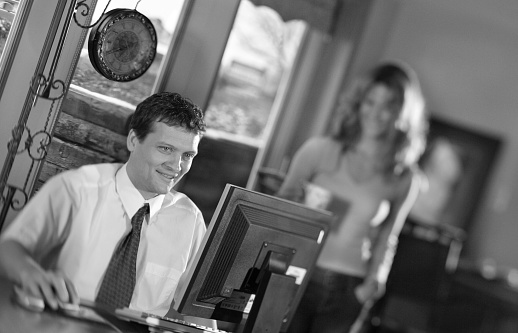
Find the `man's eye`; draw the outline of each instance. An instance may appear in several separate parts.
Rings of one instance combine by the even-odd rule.
[[[161,146],[158,148],[164,152],[171,152],[172,150],[172,148],[171,147]]]
[[[190,159],[191,159],[195,157],[195,155],[191,153],[188,153],[184,154],[185,158]]]

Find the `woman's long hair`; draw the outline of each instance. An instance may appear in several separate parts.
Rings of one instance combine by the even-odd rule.
[[[390,148],[391,154],[387,154],[382,164],[387,174],[398,174],[409,167],[416,164],[425,149],[428,126],[428,120],[424,100],[417,77],[411,69],[403,65],[392,63],[384,63],[377,66],[363,77],[359,77],[341,97],[338,106],[337,114],[340,118],[339,127],[333,134],[334,138],[343,144],[343,149],[346,150],[354,146],[361,138],[360,107],[367,93],[374,85],[381,84],[389,88],[394,94],[401,107],[399,117],[396,123],[396,135]]]

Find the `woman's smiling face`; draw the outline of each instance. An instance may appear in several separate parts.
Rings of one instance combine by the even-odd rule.
[[[198,151],[198,146],[201,136],[184,128],[176,126],[169,126],[161,122],[155,122],[152,131],[140,142],[133,130],[130,131],[127,140],[127,144],[128,148],[131,153],[128,162],[127,169],[128,175],[134,186],[138,189],[145,199],[151,198],[159,194],[165,194],[169,192],[190,169],[192,162]]]
[[[401,107],[401,103],[396,100],[394,92],[386,86],[382,84],[373,85],[366,94],[360,106],[360,115],[362,131],[362,135],[376,138],[380,138],[390,134],[390,133],[395,127],[395,122],[399,119]]]

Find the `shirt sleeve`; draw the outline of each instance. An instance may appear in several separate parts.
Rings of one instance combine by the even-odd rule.
[[[304,186],[306,182],[309,182],[318,171],[324,157],[331,143],[330,139],[319,137],[314,137],[309,139],[298,149],[293,158],[290,165],[290,168],[282,185],[277,194],[277,196],[299,202],[303,201],[304,193]]]
[[[54,249],[65,241],[68,223],[73,210],[72,207],[74,201],[71,196],[70,189],[66,184],[63,176],[59,175],[46,182],[42,188],[29,200],[27,204],[17,216],[6,228],[1,236],[0,241],[11,240],[17,241],[25,247],[39,263]]]

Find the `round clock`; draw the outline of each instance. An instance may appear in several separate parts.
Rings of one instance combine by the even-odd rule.
[[[135,10],[120,8],[105,13],[96,26],[92,28],[89,38],[88,49],[90,60],[96,71],[105,77],[111,80],[125,82],[133,80],[139,77],[146,72],[151,65],[155,57],[156,53],[157,41],[156,32],[152,23],[145,15]]]

